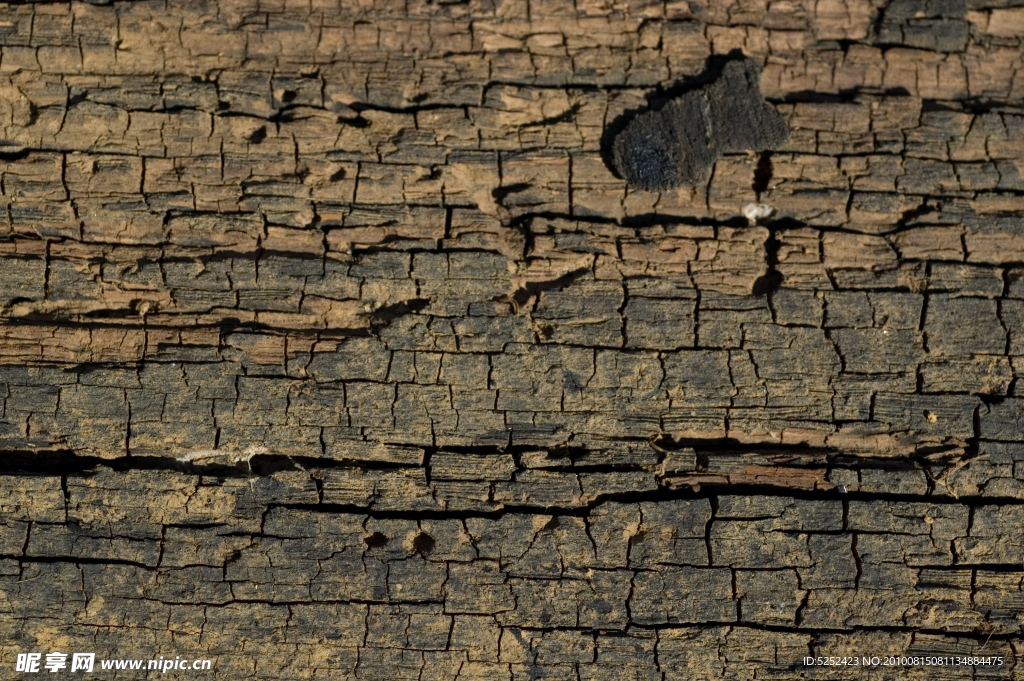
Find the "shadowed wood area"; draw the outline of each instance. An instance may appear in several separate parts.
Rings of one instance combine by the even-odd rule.
[[[15,678],[18,654],[95,652],[97,678],[156,678],[154,671],[101,671],[101,658],[209,658],[212,672],[173,671],[167,678],[471,681],[688,681],[692,679],[1024,679],[1018,660],[1024,612],[1024,12],[1020,0],[431,1],[150,1],[0,5],[0,676]],[[632,190],[608,168],[611,139],[639,114],[706,84],[723,59],[747,55],[760,66],[760,92],[789,125],[789,140],[764,153],[723,153],[700,185],[661,192]],[[984,657],[989,664],[808,666],[806,656]]]

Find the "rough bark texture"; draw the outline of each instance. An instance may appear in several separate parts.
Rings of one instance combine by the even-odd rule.
[[[0,470],[0,667],[12,675],[18,652],[95,651],[98,657],[211,657],[218,679],[569,680],[1024,678],[1017,656],[1024,615],[1024,227],[1023,9],[1013,0],[829,0],[614,3],[599,0],[283,2],[167,2],[5,5],[0,12],[0,234]],[[739,50],[762,63],[761,90],[793,131],[774,153],[723,155],[703,185],[661,193],[632,191],[606,167],[608,139],[654,96],[677,96],[714,56]],[[804,655],[1002,655],[1001,666],[807,668]],[[776,212],[759,225],[742,217],[747,203],[766,203]]]

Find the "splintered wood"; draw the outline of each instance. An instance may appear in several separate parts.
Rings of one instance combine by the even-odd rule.
[[[671,681],[697,679],[1024,679],[1017,657],[1024,616],[1024,372],[1024,10],[1011,0],[576,1],[278,0],[100,2],[0,5],[0,580],[0,667],[14,675],[19,655],[82,652],[101,658],[212,659],[216,679]],[[660,192],[634,190],[608,168],[612,132],[693,85],[716,58],[742,53],[760,65],[760,90],[792,132],[768,153],[723,153],[699,185]],[[976,661],[828,667],[804,658],[892,659]]]

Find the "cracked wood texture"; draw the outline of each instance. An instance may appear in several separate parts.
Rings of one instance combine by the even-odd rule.
[[[1024,679],[1017,657],[1024,616],[1024,287],[1024,56],[1024,9],[1017,0],[733,0],[700,2],[328,0],[164,0],[96,5],[47,1],[0,8],[0,398],[0,666],[13,671],[18,652],[93,651],[100,657],[211,657],[217,678],[407,680]],[[736,49],[762,63],[761,90],[792,128],[789,142],[770,153],[723,155],[703,185],[662,193],[632,191],[605,166],[606,131]],[[804,666],[804,655],[1001,655],[1000,665],[834,669]],[[775,209],[760,225],[741,217],[751,201]]]

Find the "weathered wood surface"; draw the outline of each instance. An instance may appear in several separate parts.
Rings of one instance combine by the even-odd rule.
[[[168,2],[41,3],[0,7],[0,282],[0,513],[0,666],[12,674],[18,652],[93,651],[100,657],[212,657],[217,679],[1019,679],[1024,594],[1024,262],[1024,10],[1015,0],[692,2],[516,1]],[[762,62],[761,88],[793,132],[771,155],[726,154],[703,186],[661,193],[628,190],[601,158],[609,128],[735,49]],[[806,668],[804,655],[1000,655],[1002,666]],[[771,218],[750,225],[742,210],[755,201],[774,208]]]

